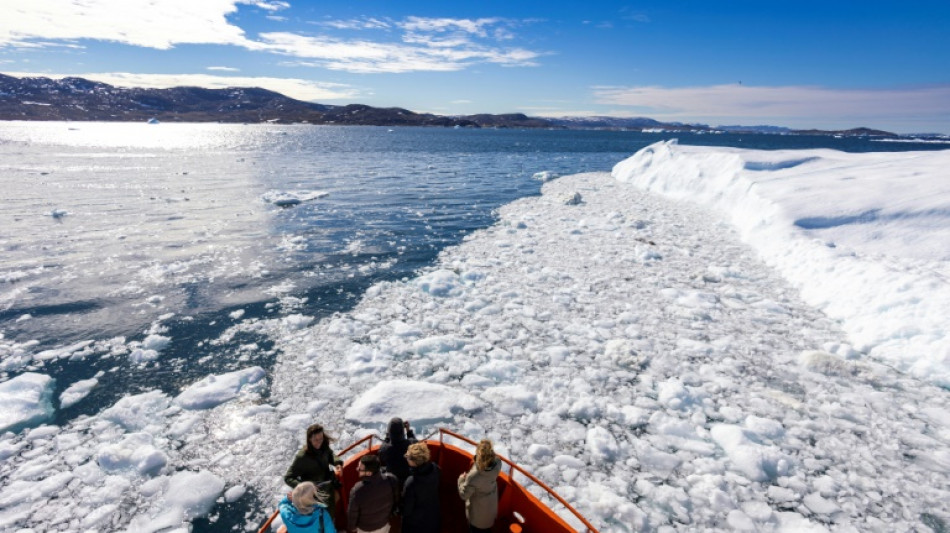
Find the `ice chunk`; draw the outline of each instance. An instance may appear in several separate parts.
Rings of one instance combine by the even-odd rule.
[[[416,285],[424,292],[434,296],[444,297],[457,295],[463,288],[462,282],[458,275],[454,272],[449,270],[437,270],[421,276],[415,281]]]
[[[537,410],[538,399],[536,394],[519,385],[498,386],[487,389],[482,396],[492,404],[495,410],[505,415],[513,417],[522,415]]]
[[[751,440],[741,427],[727,424],[715,424],[711,430],[712,438],[727,454],[735,469],[753,481],[766,481],[773,480],[779,476],[787,476],[791,467],[791,459],[787,457],[776,447],[760,445]]]
[[[365,392],[347,409],[345,416],[347,420],[366,425],[388,422],[392,417],[399,417],[419,423],[430,423],[451,421],[456,414],[471,413],[481,410],[484,405],[483,401],[456,388],[427,382],[403,380],[392,380],[381,382]]]
[[[61,408],[68,408],[77,403],[88,395],[98,384],[98,379],[93,378],[85,380],[81,380],[74,383],[61,393],[60,398],[60,402]]]
[[[170,401],[168,397],[159,391],[151,391],[137,395],[124,397],[111,407],[103,412],[99,417],[113,422],[130,431],[139,431],[153,424],[161,424],[164,417],[165,411],[170,407]]]
[[[532,178],[537,180],[544,182],[550,181],[559,177],[559,175],[552,171],[540,171],[542,172],[537,172],[533,174]]]
[[[833,501],[822,497],[818,492],[808,494],[804,497],[803,502],[807,508],[816,514],[825,515],[833,514],[841,510]]]
[[[304,202],[329,196],[329,192],[323,191],[300,190],[298,191],[268,191],[261,196],[262,200],[268,203],[284,208],[296,206]]]
[[[440,336],[421,339],[414,342],[412,346],[415,353],[422,355],[433,353],[443,353],[461,350],[465,345],[465,341],[454,336],[446,335],[448,336]]]
[[[132,363],[139,364],[151,361],[158,359],[159,354],[157,350],[146,349],[142,348],[136,348],[129,353],[129,358]]]
[[[18,431],[23,428],[37,425],[51,418],[54,412],[52,404],[52,397],[55,380],[48,375],[28,372],[0,384],[0,433],[7,431]]]
[[[236,501],[242,497],[243,497],[247,490],[246,485],[237,485],[230,488],[225,492],[224,497],[225,501],[229,503]]]
[[[100,468],[107,472],[133,471],[141,475],[156,475],[168,462],[167,455],[153,445],[153,436],[148,433],[133,433],[117,443],[105,446],[99,449],[96,458]]]
[[[142,341],[142,347],[147,350],[152,350],[159,352],[165,349],[170,344],[171,340],[169,337],[156,334],[151,334]]]
[[[578,205],[583,202],[582,195],[578,192],[571,193],[566,193],[559,197],[558,200],[561,203],[565,205]]]
[[[588,430],[586,441],[587,449],[594,463],[603,463],[615,461],[618,457],[620,453],[620,449],[616,440],[608,430],[602,427],[593,427]]]
[[[242,392],[259,390],[263,386],[266,373],[262,368],[255,366],[242,370],[219,375],[210,375],[190,386],[175,398],[175,403],[187,409],[208,409],[236,398]]]
[[[134,517],[127,530],[143,533],[150,533],[168,530],[172,528],[180,528],[184,531],[189,530],[185,522],[208,514],[223,491],[225,484],[224,480],[207,471],[194,472],[185,471],[177,473],[169,479],[162,495],[153,499],[154,503],[149,510]]]
[[[313,317],[300,314],[293,314],[283,318],[282,323],[287,330],[300,330],[310,325],[313,321]]]

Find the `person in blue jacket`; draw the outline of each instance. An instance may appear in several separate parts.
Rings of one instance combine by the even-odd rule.
[[[336,533],[336,529],[330,512],[324,503],[325,496],[318,492],[316,486],[311,482],[301,482],[293,490],[289,496],[285,496],[279,504],[279,513],[288,533]]]

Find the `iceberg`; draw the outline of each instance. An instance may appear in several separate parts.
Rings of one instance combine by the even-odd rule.
[[[3,408],[0,412],[0,433],[7,431],[18,431],[24,428],[36,426],[51,418],[54,413],[52,398],[55,380],[48,375],[29,372],[15,377],[8,381],[0,384],[0,404]]]

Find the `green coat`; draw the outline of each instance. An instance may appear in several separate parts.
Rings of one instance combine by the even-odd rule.
[[[284,479],[287,485],[295,488],[301,481],[309,481],[317,485],[332,478],[331,466],[342,463],[329,448],[322,448],[318,451],[306,446],[297,452],[292,463],[285,474]]]
[[[320,486],[320,484],[331,480],[335,476],[330,466],[343,464],[328,447],[314,449],[308,445],[297,452],[292,463],[286,472],[284,478],[285,483],[291,487],[295,487],[300,483],[306,481],[313,482],[322,492],[327,493],[329,497],[326,503],[332,514],[335,508],[334,487],[330,485]]]

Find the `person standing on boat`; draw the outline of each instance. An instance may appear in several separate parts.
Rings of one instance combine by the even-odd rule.
[[[396,477],[402,487],[409,475],[409,467],[405,455],[410,445],[417,440],[408,422],[396,417],[390,420],[386,437],[378,452],[378,456],[384,469]]]
[[[390,529],[390,519],[397,509],[399,497],[398,480],[391,474],[381,472],[379,458],[375,455],[364,455],[360,460],[357,469],[360,480],[351,489],[347,514],[347,525],[350,532],[361,533],[388,533]]]
[[[440,533],[440,511],[439,490],[441,474],[441,469],[435,464],[430,461],[430,451],[425,443],[413,443],[408,448],[405,458],[408,464],[410,473],[403,488],[402,497],[402,532],[407,533]]]
[[[470,533],[490,533],[498,513],[498,490],[496,480],[501,470],[501,462],[494,454],[492,443],[489,439],[482,439],[477,446],[473,465],[470,471],[459,476],[458,481],[458,489],[460,497],[466,502],[466,515],[468,519]]]
[[[338,467],[343,464],[341,460],[337,458],[331,449],[329,444],[335,440],[325,433],[323,426],[319,424],[313,424],[307,428],[305,445],[295,456],[293,461],[284,476],[285,483],[291,487],[295,487],[302,482],[308,481],[329,495],[326,503],[332,514],[337,500],[337,491],[339,487],[339,482],[337,478]]]
[[[279,504],[279,513],[288,533],[336,533],[336,529],[330,512],[325,504],[326,493],[319,493],[315,485],[310,482],[300,482],[293,490],[289,496],[285,496]]]

